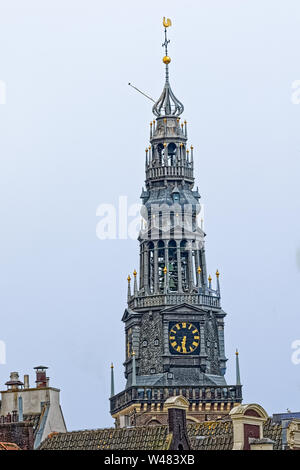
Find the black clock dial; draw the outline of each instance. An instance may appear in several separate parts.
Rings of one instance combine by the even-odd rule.
[[[169,334],[169,338],[170,350],[172,354],[190,354],[195,353],[199,346],[200,342],[199,327],[192,323],[188,322],[179,322],[174,324],[170,327]]]

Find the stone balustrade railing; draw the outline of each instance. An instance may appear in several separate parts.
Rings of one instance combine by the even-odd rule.
[[[110,398],[110,403],[111,413],[114,414],[123,409],[133,404],[149,404],[154,403],[163,405],[168,397],[182,395],[186,397],[191,405],[194,404],[198,405],[205,402],[216,403],[240,403],[242,400],[242,385],[235,385],[231,386],[227,385],[228,386],[202,386],[204,387],[194,386],[183,387],[175,386],[158,387],[152,386],[137,386],[131,387],[120,393]]]
[[[166,305],[178,305],[182,303],[189,303],[193,305],[201,305],[211,307],[220,307],[220,297],[218,296],[209,295],[193,293],[170,293],[166,294],[162,294],[141,296],[132,296],[127,304],[131,308],[142,308],[159,306]]]

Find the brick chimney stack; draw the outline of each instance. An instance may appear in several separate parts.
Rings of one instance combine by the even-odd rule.
[[[46,370],[49,368],[45,366],[36,366],[34,368],[36,372],[36,388],[45,388],[49,386],[49,378],[46,377]]]
[[[170,450],[189,450],[191,448],[187,432],[186,421],[186,413],[189,408],[189,404],[188,400],[184,397],[180,395],[180,396],[171,397],[166,400],[164,404],[164,408],[168,410],[168,425],[169,431],[172,435],[172,441],[170,445]]]

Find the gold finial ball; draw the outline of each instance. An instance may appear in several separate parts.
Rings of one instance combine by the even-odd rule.
[[[137,273],[137,271],[135,269],[133,272],[134,277],[136,277]]]
[[[164,267],[163,271],[165,275],[166,273],[167,275],[167,267]]]
[[[216,275],[218,278],[220,274],[218,270],[216,271]]]
[[[127,278],[128,282],[132,281],[131,280],[131,278],[129,274]]]
[[[201,267],[199,266],[197,270],[198,274],[202,273],[201,272]]]
[[[210,283],[212,280],[212,279],[210,275],[209,275],[208,279]]]
[[[163,63],[167,65],[168,64],[171,62],[171,58],[168,56],[164,56],[163,59]]]

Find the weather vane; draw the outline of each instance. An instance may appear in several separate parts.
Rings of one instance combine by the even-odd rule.
[[[166,28],[164,29],[165,35],[165,40],[163,44],[162,43],[162,47],[165,47],[165,55],[167,58],[168,54],[168,51],[167,46],[168,48],[168,44],[170,41],[167,37],[167,28],[171,26],[172,24],[171,20],[168,18],[163,17],[163,26]]]

